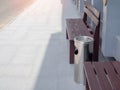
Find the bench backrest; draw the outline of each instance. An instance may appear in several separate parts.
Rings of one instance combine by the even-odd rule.
[[[92,20],[95,25],[98,25],[100,16],[100,12],[90,4],[86,1],[84,1],[84,16],[85,14],[84,19],[86,23],[87,16]]]
[[[84,13],[83,20],[86,25],[88,28],[89,31],[90,29],[90,32],[92,35],[94,39],[93,50],[93,57],[94,61],[97,61],[98,60],[99,48],[99,39],[100,25],[100,12],[90,4],[86,1],[84,1]],[[90,25],[90,23],[88,23],[88,17],[94,25],[94,29],[93,30],[93,25]]]

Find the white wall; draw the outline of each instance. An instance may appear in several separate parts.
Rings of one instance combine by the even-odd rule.
[[[81,17],[83,17],[84,11],[84,0],[79,0],[80,5],[79,6],[79,10]]]
[[[117,46],[115,42],[115,40],[116,36],[120,36],[120,28],[119,30],[120,24],[120,13],[119,8],[120,4],[120,0],[114,0],[116,1],[110,0],[108,0],[107,6],[103,8],[104,14],[104,18],[103,16],[104,20],[103,25],[104,25],[102,35],[103,35],[102,38],[103,42],[102,43],[102,51],[104,55],[110,57],[114,57],[115,53],[114,55],[115,47]]]
[[[115,41],[115,46],[116,44],[114,51],[114,58],[118,61],[120,61],[120,35],[118,36],[116,36]]]
[[[87,1],[90,3],[91,3],[91,0],[84,0]]]
[[[120,28],[119,30],[120,24],[120,13],[119,9],[120,5],[120,0],[108,0],[107,2],[107,6],[104,6],[102,0],[87,0],[85,1],[91,2],[91,3],[94,7],[100,11],[101,15],[101,25],[100,36],[102,39],[102,51],[104,56],[115,57],[119,58],[118,57],[118,55],[120,59],[120,57],[118,53],[120,53],[120,51],[118,50],[120,50],[118,46],[120,46],[120,42],[119,44],[120,41],[117,39],[116,41],[116,36],[119,37],[120,37]]]

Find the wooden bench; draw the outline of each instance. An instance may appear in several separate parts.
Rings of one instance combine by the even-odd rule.
[[[93,53],[93,60],[96,61],[98,60],[99,44],[99,38],[100,22],[100,14],[98,10],[96,9],[91,5],[85,1],[84,4],[84,14],[83,19],[76,18],[72,19],[66,19],[66,26],[67,24],[66,33],[66,37],[69,41],[70,45],[70,64],[73,64],[74,62],[74,48],[75,50],[74,43],[74,39],[75,37],[80,35],[85,36],[89,36],[94,38]],[[93,26],[92,28],[89,22],[88,24],[88,18],[90,18],[95,27],[94,28],[93,30]]]
[[[85,62],[84,66],[86,79],[87,83],[86,81],[86,90],[120,90],[120,62],[116,61],[112,61],[114,62],[91,62],[93,63],[89,62]]]

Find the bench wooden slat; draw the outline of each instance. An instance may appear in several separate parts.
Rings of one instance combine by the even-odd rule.
[[[84,1],[84,3],[85,7],[89,8],[94,14],[97,18],[99,18],[100,12],[90,4],[86,1]]]
[[[82,19],[76,19],[78,18],[74,19],[66,19],[67,27],[68,39],[70,40],[74,40],[74,37],[81,35],[91,36],[92,38],[92,36],[85,25]]]
[[[115,61],[113,62],[91,62],[93,63],[89,62],[85,62],[84,66],[85,70],[85,74],[87,79],[89,89],[87,90],[120,90],[120,62]]]
[[[120,79],[120,62],[116,62],[118,61],[114,62],[110,62],[113,64],[115,70],[119,77]]]
[[[96,18],[85,6],[84,11],[91,19],[94,23],[96,25],[98,25],[99,20]]]
[[[108,77],[111,83],[113,90],[120,90],[120,80],[116,74],[115,70],[114,69],[112,64],[107,62],[104,62],[103,64],[106,71]]]
[[[100,85],[101,87],[102,85],[101,89],[102,87],[102,90],[112,90],[112,87],[107,77],[107,75],[104,70],[103,63],[104,62],[98,62],[100,63],[95,62],[94,64],[93,62],[93,65],[95,69],[97,75]]]
[[[101,88],[96,76],[95,72],[94,72],[92,64],[89,62],[85,62],[85,64],[83,65],[85,65],[84,69],[85,69],[86,76],[88,83],[88,84],[90,87],[89,86],[90,90],[101,90]]]

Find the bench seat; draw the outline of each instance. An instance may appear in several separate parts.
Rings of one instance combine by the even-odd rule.
[[[116,61],[111,61],[113,62],[91,62],[93,63],[89,62],[85,62],[84,67],[87,84],[86,82],[86,90],[120,90],[120,62]]]
[[[77,19],[73,18],[75,19],[66,19],[67,29],[66,28],[67,32],[69,41],[70,40],[74,40],[75,37],[80,35],[83,36],[81,35],[90,36],[92,37],[92,36],[88,30],[88,29],[84,23],[82,19],[76,18]]]

